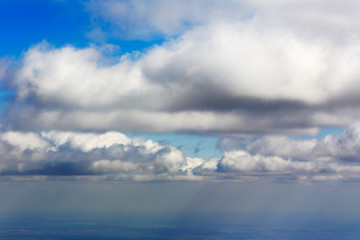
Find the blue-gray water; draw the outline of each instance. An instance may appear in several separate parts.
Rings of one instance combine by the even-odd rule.
[[[282,215],[278,216],[270,215],[235,214],[195,213],[175,213],[171,214],[149,213],[101,213],[69,212],[65,213],[31,212],[2,212],[0,219],[0,239],[86,239],[90,240],[97,239],[360,239],[360,225],[357,218],[345,218],[292,215]]]

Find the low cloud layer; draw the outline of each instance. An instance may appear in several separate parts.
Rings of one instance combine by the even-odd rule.
[[[1,133],[1,175],[6,176],[95,176],[104,179],[139,180],[164,180],[179,177],[185,177],[192,179],[190,170],[195,167],[201,164],[203,160],[191,158],[186,158],[180,150],[174,147],[154,142],[150,140],[146,141],[139,138],[131,139],[119,132],[108,132],[103,134],[49,131],[38,134],[34,133],[10,132]]]
[[[27,132],[3,132],[0,137],[0,149],[1,153],[0,170],[0,177],[14,179],[29,178],[83,178],[99,180],[152,181],[167,180],[190,181],[204,180],[213,181],[246,181],[250,180],[291,181],[346,180],[358,180],[360,176],[360,161],[359,157],[360,145],[360,132],[359,125],[355,125],[336,136],[328,135],[324,139],[310,140],[293,140],[285,137],[263,138],[248,143],[244,149],[235,149],[225,152],[221,158],[203,159],[186,157],[182,151],[172,146],[138,138],[130,138],[120,132],[90,133],[52,131],[39,133]]]

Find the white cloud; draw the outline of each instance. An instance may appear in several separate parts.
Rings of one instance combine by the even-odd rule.
[[[359,163],[350,163],[339,161],[339,159],[327,159],[315,158],[302,161],[294,160],[290,158],[286,159],[278,156],[270,156],[257,154],[253,155],[248,152],[240,150],[234,150],[225,153],[224,155],[218,163],[216,171],[219,177],[226,177],[232,179],[240,179],[245,176],[255,176],[259,179],[267,179],[281,181],[325,181],[350,180],[359,178],[360,168]],[[202,175],[202,170],[198,172]]]
[[[359,16],[356,10],[359,6],[359,2],[355,0],[348,0],[340,2],[335,0],[319,0],[311,1],[307,0],[303,1],[290,0],[290,1],[277,0],[265,1],[257,0],[255,1],[250,1],[254,4],[258,21],[266,23],[277,28],[285,28],[290,29],[295,32],[304,37],[314,38],[315,37],[327,37],[330,41],[341,42],[346,41],[358,36],[360,32],[356,26],[356,22],[359,20]]]
[[[191,170],[201,165],[205,162],[204,160],[200,158],[196,158],[186,157],[186,166],[185,164],[182,168],[183,171],[190,171],[191,173]]]
[[[240,20],[252,13],[245,5],[244,2],[229,0],[222,1],[216,0],[217,1],[201,0],[196,1],[186,0],[175,0],[171,1],[161,0],[150,1],[137,0],[127,1],[105,0],[99,1],[91,1],[87,4],[87,8],[95,17],[99,17],[119,27],[113,27],[111,33],[120,36],[128,38],[147,38],[158,35],[171,35],[181,33],[192,25],[200,25],[221,20]]]
[[[103,56],[93,48],[77,49],[69,46],[58,49],[52,49],[43,43],[29,50],[25,55],[22,68],[18,70],[14,81],[17,91],[17,103],[23,108],[19,119],[18,107],[14,107],[8,116],[15,127],[25,128],[105,130],[166,131],[183,131],[237,133],[293,132],[312,131],[321,126],[344,126],[355,121],[360,110],[358,92],[360,53],[360,45],[355,41],[345,45],[338,45],[321,40],[311,40],[298,37],[291,32],[278,29],[267,29],[249,20],[247,23],[221,24],[195,28],[187,32],[177,39],[151,49],[144,53],[136,61],[123,55],[117,64],[109,65],[101,65]]]
[[[17,148],[19,148],[19,150],[23,151],[27,149],[32,150],[38,150],[46,152],[52,149],[50,144],[46,141],[40,138],[38,134],[29,132],[29,133],[14,132],[12,131],[1,134],[0,138],[2,141],[7,143]]]
[[[100,65],[101,55],[94,48],[76,49],[70,46],[59,49],[53,49],[46,43],[41,43],[28,51],[23,60],[23,67],[17,74],[15,82],[17,89],[17,95],[19,99],[25,99],[31,96],[40,104],[49,105],[60,105],[70,108],[88,108],[93,109],[114,107],[125,100],[130,94],[139,95],[146,93],[149,86],[141,77],[141,71],[135,66],[125,59],[118,64],[110,66],[104,66]]]
[[[117,132],[108,132],[104,134],[86,133],[62,132],[51,131],[49,132],[43,132],[42,137],[52,142],[56,147],[69,143],[72,148],[76,148],[81,150],[85,152],[88,152],[96,148],[107,148],[115,144],[119,144],[126,145],[131,144],[131,140],[125,135],[121,133]]]
[[[90,169],[101,173],[118,173],[129,172],[137,170],[138,166],[139,165],[130,162],[126,162],[118,160],[111,161],[109,160],[98,160],[100,161],[96,161],[91,164]]]
[[[359,180],[360,176],[360,131],[359,125],[354,125],[339,135],[329,135],[322,139],[302,140],[294,140],[284,137],[271,137],[261,138],[246,145],[247,150],[236,149],[225,152],[221,158],[204,159],[187,157],[182,151],[172,146],[151,141],[145,141],[140,138],[130,138],[119,132],[94,133],[84,132],[61,132],[55,131],[38,133],[30,132],[3,132],[0,136],[0,173],[1,177],[31,176],[88,178],[101,180],[107,179],[133,181],[174,180],[235,181],[239,180],[294,181]],[[88,143],[83,139],[89,139]]]
[[[203,160],[190,158],[186,158],[182,151],[174,147],[149,140],[145,141],[140,138],[129,138],[125,135],[119,132],[94,133],[84,132],[68,132],[50,131],[38,133],[30,132],[25,133],[19,132],[4,132],[0,134],[0,175],[7,176],[75,176],[103,176],[109,178],[116,179],[137,180],[141,179],[152,180],[157,180],[187,176],[192,179],[191,174],[191,169],[201,164]]]
[[[359,123],[352,125],[339,135],[327,135],[326,137],[319,139],[314,139],[296,140],[283,136],[273,136],[263,137],[253,142],[246,145],[246,147],[250,152],[262,154],[268,156],[280,156],[286,158],[294,158],[309,161],[313,159],[320,160],[331,160],[360,161],[359,155],[360,149],[360,138]]]
[[[115,0],[101,0],[99,1],[90,1],[87,5],[87,9],[96,17],[111,23],[113,27],[109,33],[109,29],[103,29],[104,32],[118,36],[130,38],[149,38],[159,35],[167,35],[180,34],[194,26],[205,25],[209,25],[220,22],[245,22],[250,19],[254,19],[265,28],[274,28],[290,30],[300,36],[309,38],[320,37],[324,37],[337,42],[342,42],[350,37],[357,37],[359,33],[357,25],[359,18],[357,10],[359,7],[359,2],[355,0],[346,0],[341,2],[334,0],[307,0],[303,1],[289,0],[285,1],[281,0],[270,0],[266,1],[258,0],[247,0],[243,1],[225,0],[217,0],[213,1],[205,0],[199,0],[195,1],[187,0],[175,0],[170,2],[163,0],[148,1],[138,0],[117,1]],[[97,26],[97,31],[101,26]]]
[[[298,39],[290,33],[276,30],[268,30],[257,27],[250,23],[244,24],[222,24],[196,29],[187,33],[169,46],[155,48],[143,57],[142,64],[145,75],[151,81],[159,82],[185,95],[200,93],[195,87],[202,87],[207,91],[217,89],[219,93],[224,92],[225,97],[248,97],[266,99],[282,99],[303,101],[307,103],[318,103],[324,101],[332,94],[337,94],[341,87],[336,79],[329,78],[328,71],[335,57],[342,63],[342,58],[348,60],[347,48],[342,49],[341,55],[337,56],[328,50],[326,45],[320,42],[312,42]],[[346,72],[358,70],[356,68],[343,66],[340,70]],[[347,77],[341,82],[346,85]],[[360,61],[356,57],[353,61]]]
[[[335,1],[265,1],[210,1],[206,0],[194,1],[120,1],[105,0],[88,2],[87,7],[112,23],[126,28],[131,23],[133,34],[153,34],[147,31],[168,35],[175,34],[179,35],[141,53],[126,54],[110,61],[97,47],[79,49],[69,46],[55,49],[44,42],[28,50],[10,82],[15,87],[17,100],[9,110],[3,124],[13,129],[30,130],[34,129],[81,130],[163,132],[172,132],[176,131],[240,135],[276,133],[287,134],[301,133],[314,134],[322,126],[347,126],[357,120],[360,111],[359,86],[360,45],[357,40],[360,33],[355,25],[358,15],[355,10],[359,3],[350,0],[345,4],[340,4]]]
[[[265,157],[258,155],[251,156],[248,152],[239,150],[235,151],[226,152],[220,162],[219,168],[223,171],[235,171],[244,172],[249,174],[256,172],[286,172],[286,169],[290,166],[290,161],[285,161],[284,159],[277,157]]]

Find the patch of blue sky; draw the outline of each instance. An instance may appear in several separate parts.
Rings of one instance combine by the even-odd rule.
[[[106,37],[106,41],[108,44],[112,44],[119,47],[119,51],[115,51],[119,56],[126,53],[130,53],[138,51],[140,52],[145,51],[154,47],[162,45],[167,42],[178,38],[182,36],[182,31],[175,33],[169,35],[163,34],[155,30],[151,33],[146,36],[141,36],[130,38],[124,32],[122,37],[118,34],[111,33],[111,32],[115,25],[110,25],[100,20],[95,24],[98,24]],[[183,20],[181,22],[182,29],[190,29],[202,25],[202,22],[195,22]],[[242,21],[247,21],[253,18],[255,14],[251,13],[241,18]]]
[[[105,38],[103,42],[98,42],[90,36],[95,26],[106,30],[106,23],[99,21],[95,23],[82,1],[78,0],[69,1],[47,0],[35,0],[31,1],[19,0],[2,0],[0,4],[0,32],[3,37],[0,38],[0,56],[18,56],[29,48],[43,41],[45,41],[55,47],[61,47],[67,45],[71,45],[80,48],[96,45],[110,44],[115,45],[118,50],[105,53],[108,57],[115,57],[136,51],[143,51],[155,45],[160,45],[165,41],[164,38],[144,39],[125,39],[118,36],[104,33]]]
[[[130,53],[138,51],[142,52],[152,48],[152,47],[159,46],[173,39],[176,39],[182,36],[182,31],[168,35],[160,33],[154,30],[153,34],[149,33],[149,35],[145,37],[146,36],[135,38],[129,38],[124,35],[123,38],[116,34],[112,35],[109,28],[113,28],[115,27],[105,23],[99,24],[103,21],[100,21],[96,23],[102,26],[101,28],[106,36],[108,32],[109,33],[106,39],[107,44],[112,44],[119,47],[119,49],[116,53],[121,55],[126,53]],[[183,20],[181,23],[182,29],[190,29],[202,25],[202,22],[195,22]],[[241,18],[242,21],[247,21],[253,18],[255,14],[251,13]]]
[[[71,1],[39,0],[30,1],[12,0],[0,1],[0,20],[3,24],[0,24],[0,32],[4,37],[0,38],[0,56],[9,55],[16,56],[28,48],[44,40],[57,47],[69,44],[79,47],[83,47],[88,45],[89,41],[86,35],[91,23],[90,16],[84,10],[83,4],[78,0]]]
[[[299,135],[293,136],[290,138],[297,140],[309,139],[314,138],[320,139],[325,137],[328,135],[338,135],[342,133],[345,129],[346,128],[338,127],[327,127],[323,128],[320,128],[319,132],[315,135]]]
[[[15,93],[16,92],[12,89],[0,89],[0,113],[2,113],[9,105],[13,101]]]
[[[319,133],[318,133],[316,137],[319,138],[323,138],[328,135],[337,135],[341,133],[345,130],[344,128],[336,127],[329,127],[327,128],[321,128]]]
[[[214,136],[200,135],[193,134],[171,133],[161,133],[157,134],[153,133],[148,133],[146,134],[142,133],[124,132],[129,137],[141,137],[145,140],[151,140],[162,143],[170,145],[178,148],[183,151],[186,157],[201,158],[205,160],[212,158],[220,158],[224,151],[220,149],[216,146],[218,146],[219,137]]]
[[[152,48],[152,47],[162,45],[165,41],[166,40],[162,38],[149,40],[127,40],[115,38],[111,38],[107,39],[107,44],[111,44],[117,46],[119,49],[119,51],[115,51],[116,55],[122,55],[127,53],[138,52],[136,51],[142,52]]]

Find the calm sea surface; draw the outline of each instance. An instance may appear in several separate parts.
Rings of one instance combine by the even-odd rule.
[[[243,214],[175,213],[171,214],[147,213],[100,213],[68,212],[64,213],[32,212],[0,212],[0,239],[85,239],[89,240],[96,239],[360,239],[360,224],[357,218],[342,218],[290,215],[275,216],[271,215],[256,216],[249,214]]]

